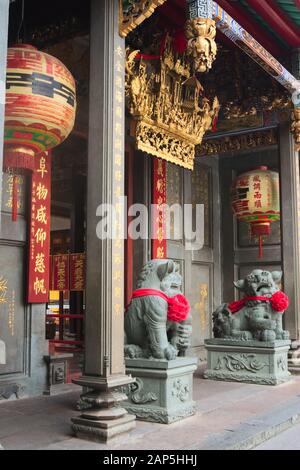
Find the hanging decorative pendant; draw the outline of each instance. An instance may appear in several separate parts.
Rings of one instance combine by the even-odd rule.
[[[238,220],[249,223],[251,227],[251,236],[258,238],[259,244],[259,257],[262,258],[262,246],[263,236],[269,236],[271,231],[271,223],[280,220],[279,174],[277,172],[268,170],[267,166],[261,166],[256,169],[239,175],[234,181],[231,188],[232,206],[233,211]]]
[[[70,133],[74,125],[76,109],[76,100],[75,81],[68,69],[57,59],[43,52],[38,51],[35,47],[25,44],[19,44],[8,49],[7,64],[6,87],[5,125],[4,136],[4,162],[3,166],[5,171],[12,171],[14,175],[26,171],[33,171],[35,166],[35,158],[39,153],[49,150],[61,143]],[[13,194],[17,193],[16,186],[16,178],[14,178]],[[12,208],[13,219],[16,220],[16,207]]]

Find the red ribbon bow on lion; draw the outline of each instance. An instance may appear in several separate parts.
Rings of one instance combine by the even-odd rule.
[[[132,294],[132,299],[138,297],[149,296],[151,295],[160,297],[165,300],[168,304],[168,321],[179,322],[186,320],[188,316],[190,309],[190,305],[186,297],[182,294],[178,294],[172,297],[168,296],[161,291],[154,289],[137,289]]]
[[[288,308],[289,304],[289,298],[285,293],[281,291],[277,291],[271,297],[259,296],[245,296],[243,299],[229,303],[228,308],[232,313],[236,313],[240,310],[245,306],[247,301],[255,300],[270,301],[272,309],[278,312],[284,312]]]

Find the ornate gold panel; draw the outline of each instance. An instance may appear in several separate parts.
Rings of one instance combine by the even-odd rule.
[[[151,16],[156,8],[164,3],[167,0],[119,0],[120,17],[119,24],[119,31],[121,36],[126,37],[128,33],[135,29],[139,25],[147,18]]]
[[[193,169],[195,153],[195,145],[200,144],[206,131],[212,128],[219,111],[219,103],[216,96],[212,103],[205,97],[202,85],[193,74],[193,63],[187,54],[177,54],[173,49],[172,38],[168,36],[165,42],[165,47],[160,59],[148,60],[138,53],[139,51],[127,51],[126,72],[126,84],[127,106],[132,116],[131,135],[135,137],[137,148],[150,154],[189,169]]]

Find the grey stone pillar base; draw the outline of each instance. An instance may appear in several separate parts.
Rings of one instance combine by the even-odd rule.
[[[126,373],[131,374],[136,377],[135,383],[122,387],[122,391],[127,394],[127,400],[123,404],[129,413],[133,413],[139,419],[146,421],[168,424],[177,421],[195,414],[195,403],[193,400],[193,374],[197,367],[197,358],[191,357],[182,357],[171,361],[155,359],[125,359]]]
[[[271,342],[249,341],[238,341],[222,339],[212,339],[204,341],[208,354],[208,367],[203,376],[208,379],[228,381],[244,382],[257,384],[270,385],[276,385],[288,381],[291,375],[288,369],[288,352],[291,342],[287,340],[278,340]]]
[[[291,348],[288,353],[288,365],[289,371],[293,374],[297,375],[300,374],[300,346],[299,342],[292,342]]]
[[[78,438],[92,441],[103,442],[107,442],[112,438],[134,429],[136,424],[134,415],[128,414],[127,410],[120,405],[127,398],[125,394],[114,389],[104,389],[105,379],[89,377],[82,377],[74,382],[91,390],[81,395],[81,406],[82,412],[80,416],[72,419],[72,430]],[[111,378],[110,383],[113,387],[119,386],[120,381],[126,384],[132,382],[132,378],[124,376],[121,377]]]

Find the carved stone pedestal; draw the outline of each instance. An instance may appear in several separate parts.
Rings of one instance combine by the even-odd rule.
[[[288,370],[288,352],[291,342],[288,340],[278,340],[270,342],[252,341],[237,341],[222,339],[210,339],[205,341],[205,346],[208,352],[208,368],[204,374],[205,378],[210,379],[228,381],[244,382],[267,385],[276,385],[285,382],[289,379],[291,374]]]
[[[93,390],[89,391],[81,396],[81,406],[82,412],[80,416],[72,419],[72,429],[78,438],[92,441],[105,442],[118,435],[130,431],[135,428],[135,416],[129,414],[120,404],[127,398],[125,394],[113,388],[109,390],[101,390],[103,384],[97,384],[95,380],[90,381],[87,377],[83,377],[72,382],[89,388],[92,386]],[[122,383],[128,383],[132,382],[132,378],[122,376]],[[118,379],[116,377],[115,386],[117,386]]]
[[[190,416],[195,413],[195,403],[192,396],[193,388],[193,374],[197,367],[197,358],[189,357],[180,357],[171,361],[156,359],[125,359],[126,372],[133,375],[136,379],[135,383],[122,388],[128,398],[123,404],[129,413],[133,413],[138,419],[160,423],[168,424]]]
[[[64,353],[61,354],[44,355],[44,360],[47,365],[47,387],[42,394],[46,395],[50,395],[58,393],[64,389],[64,384],[66,384],[68,362],[68,358],[69,359],[73,358],[73,354],[69,353]]]

